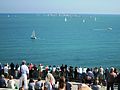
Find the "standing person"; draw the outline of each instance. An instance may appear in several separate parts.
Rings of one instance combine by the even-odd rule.
[[[4,74],[5,78],[7,78],[9,73],[8,72],[9,68],[7,64],[5,64],[4,69]]]
[[[19,71],[18,73],[19,64],[16,64],[15,69],[15,78],[19,78],[18,77]]]
[[[102,66],[100,66],[99,71],[98,78],[99,76],[99,83],[102,84],[102,82],[104,79],[104,68],[103,70]]]
[[[115,79],[117,76],[115,72],[114,73],[114,68],[112,66],[108,77],[107,84],[107,90],[110,90],[111,87],[111,90],[114,90],[113,87]]]
[[[1,62],[0,64],[0,77],[2,74],[2,70],[3,68]]]
[[[13,62],[10,64],[10,69],[11,67],[10,72],[10,76],[11,74],[14,78],[15,75],[15,71],[14,68],[15,66]]]
[[[29,89],[28,88],[27,76],[29,75],[29,70],[27,66],[26,65],[26,61],[24,60],[23,59],[22,64],[20,67],[20,72],[21,74],[19,86],[21,88],[24,82],[24,86],[23,86],[25,90]]]
[[[34,78],[32,76],[33,72],[32,68],[33,70],[33,64],[31,62],[29,66],[28,65],[29,71],[29,78]]]

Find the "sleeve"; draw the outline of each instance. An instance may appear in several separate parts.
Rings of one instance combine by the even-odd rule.
[[[29,70],[27,66],[26,65],[27,74],[29,74]]]

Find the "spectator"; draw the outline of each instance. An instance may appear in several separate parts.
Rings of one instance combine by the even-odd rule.
[[[104,76],[105,74],[105,78],[108,82],[109,70],[107,67],[105,70]]]
[[[84,84],[80,84],[79,86],[78,84],[78,90],[92,90],[88,85]]]
[[[29,76],[29,70],[27,66],[26,65],[26,61],[24,59],[22,62],[22,66],[20,66],[20,72],[21,74],[19,87],[21,88],[23,84],[24,81],[24,86],[23,86],[25,90],[28,89],[27,76],[28,74]]]
[[[65,90],[66,88],[65,78],[66,77],[62,76],[59,81],[59,90]]]
[[[78,76],[77,67],[75,67],[74,74],[74,79],[78,79]]]
[[[51,73],[48,73],[45,79],[47,81],[51,83],[51,85],[54,85],[55,83],[55,79]]]
[[[45,81],[44,86],[44,90],[52,90],[52,86],[50,82],[49,81]]]
[[[40,63],[37,68],[38,68],[39,76],[40,77],[42,77],[42,65]]]
[[[0,64],[0,77],[2,74],[2,67],[3,69],[1,62]]]
[[[94,81],[92,87],[91,85],[92,89],[93,90],[101,90],[101,86],[99,84],[99,79],[97,77]]]
[[[28,90],[35,90],[35,83],[33,79],[31,77],[28,85]]]
[[[11,67],[10,72],[10,76],[11,74],[14,78],[15,74],[15,69],[14,71],[15,64],[14,66],[13,61],[10,65],[10,69]]]
[[[98,69],[99,68],[95,67],[93,72],[95,80],[97,78],[99,74]]]
[[[17,86],[13,78],[14,77],[10,75],[9,78],[8,83],[7,81],[8,88],[14,89],[18,87]]]
[[[35,86],[35,90],[42,90],[43,84],[41,80],[41,76],[40,78],[39,76],[38,81],[36,81]]]
[[[32,74],[33,72],[32,67],[33,69],[33,64],[31,62],[29,66],[28,65],[29,71],[29,78],[32,78]]]
[[[56,90],[58,90],[58,86],[59,88],[58,83],[56,80],[54,86],[53,84],[53,89]]]
[[[4,68],[4,72],[5,78],[7,78],[9,73],[8,74],[8,69],[9,69],[7,64],[5,64]]]
[[[7,83],[6,82],[5,77],[4,79],[4,75],[1,75],[0,80],[0,88],[6,88]]]
[[[66,90],[71,90],[72,86],[68,79],[66,79]]]
[[[110,90],[111,87],[111,90],[113,90],[114,81],[117,75],[116,74],[114,71],[114,68],[112,66],[108,77],[107,84],[107,90]]]
[[[78,69],[78,78],[81,83],[82,81],[82,68],[80,66]]]
[[[99,76],[99,83],[102,84],[102,82],[104,79],[104,74],[103,76],[104,72],[104,68],[103,70],[102,66],[100,66],[99,73],[98,78]]]

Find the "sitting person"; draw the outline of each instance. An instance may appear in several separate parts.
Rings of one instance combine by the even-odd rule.
[[[35,90],[42,90],[43,82],[42,84],[41,77],[40,78],[39,76],[38,81],[36,81],[35,86]]]
[[[6,88],[7,83],[6,82],[5,77],[4,79],[4,75],[1,75],[0,80],[0,88]]]
[[[35,90],[35,83],[33,79],[31,78],[28,85],[28,90]]]
[[[66,89],[66,85],[65,78],[66,77],[62,76],[59,81],[59,90],[65,90]]]
[[[47,73],[47,76],[45,77],[44,90],[53,90],[53,87],[55,83],[55,79],[51,73]],[[48,70],[48,67],[45,69]]]
[[[44,86],[44,90],[53,90],[52,87],[51,83],[49,81],[45,81]]]
[[[56,80],[54,86],[53,84],[53,89],[56,90],[58,90],[58,82]]]
[[[71,90],[72,86],[68,79],[66,79],[66,90]]]
[[[78,90],[92,90],[88,85],[84,84],[80,84],[79,86],[78,84]]]
[[[99,85],[99,81],[97,77],[94,81],[92,87],[91,85],[92,90],[101,90],[101,86]]]
[[[8,82],[7,81],[8,87],[9,88],[13,89],[17,88],[16,85],[15,81],[13,80],[13,76],[10,76]]]

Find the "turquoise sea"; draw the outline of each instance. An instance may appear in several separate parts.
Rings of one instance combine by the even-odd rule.
[[[8,14],[0,14],[0,62],[3,63],[10,63],[12,62],[17,63],[21,63],[21,60],[25,59],[28,63],[40,64],[41,63],[45,65],[57,65],[66,64],[74,66],[80,66],[93,67],[102,65],[104,67],[109,67],[111,66],[120,67],[120,15],[101,15],[69,14],[65,14],[67,15],[61,14]],[[35,30],[37,39],[35,40],[30,39],[31,34],[33,30]]]

